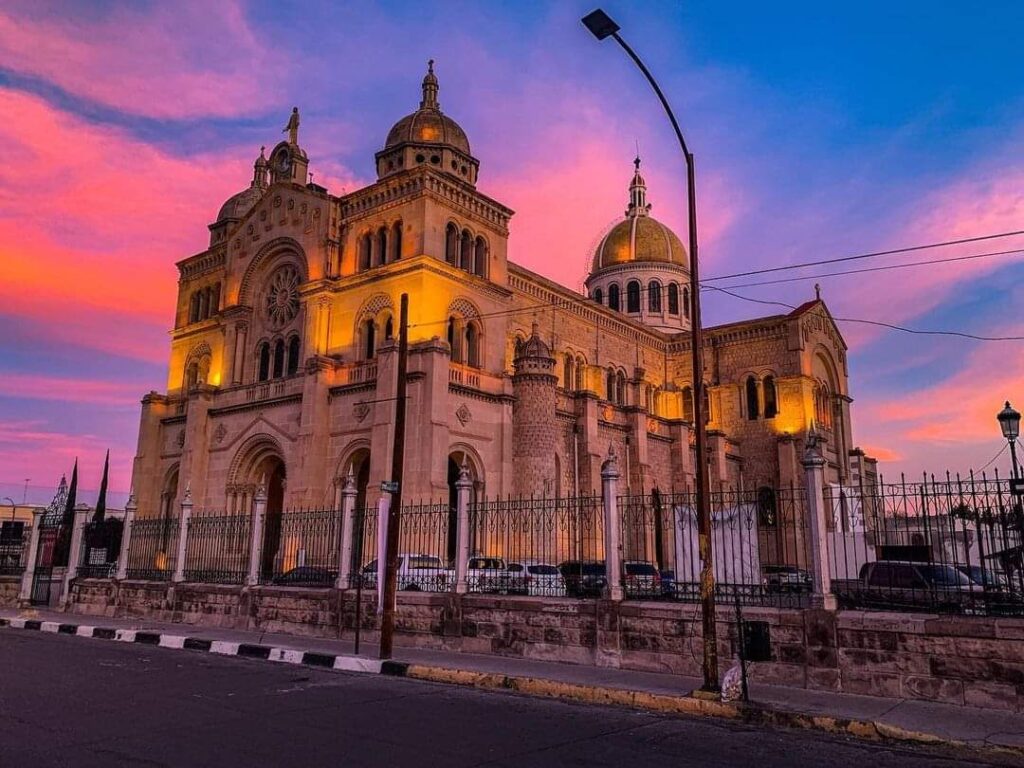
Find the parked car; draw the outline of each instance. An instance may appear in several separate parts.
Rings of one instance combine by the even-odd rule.
[[[454,570],[450,568],[437,556],[414,553],[403,553],[398,555],[398,589],[409,591],[448,591],[454,583]],[[376,559],[368,563],[361,571],[364,588],[376,589],[378,574],[378,563]]]
[[[565,582],[557,566],[540,561],[532,560],[522,560],[517,562],[510,562],[507,566],[508,571],[514,579],[522,579],[518,583],[522,585],[521,593],[531,596],[566,597],[566,589]]]
[[[768,592],[802,593],[812,591],[813,585],[811,574],[807,571],[794,566],[778,565],[767,565],[762,567],[763,585]]]
[[[642,561],[627,561],[622,564],[622,584],[625,596],[629,598],[643,598],[654,599],[663,597],[661,573],[653,563]]]
[[[591,561],[572,560],[563,562],[557,567],[563,579],[567,596],[572,597],[600,597],[605,591],[608,585],[605,565],[604,561]]]
[[[474,592],[498,594],[523,593],[527,588],[521,574],[515,574],[511,573],[505,561],[501,557],[477,556],[468,558],[466,579],[468,592]]]
[[[993,615],[1018,616],[1024,614],[1024,597],[1019,584],[1015,587],[1005,573],[1000,573],[990,568],[984,568],[979,565],[957,565],[957,570],[969,577],[975,584],[981,587],[987,612]]]
[[[833,589],[841,607],[854,607],[923,610],[969,614],[979,612],[984,606],[984,589],[951,565],[907,561],[881,560],[862,564],[858,579],[832,581]]]
[[[279,575],[272,580],[272,584],[278,586],[333,586],[338,573],[327,569],[313,566],[297,566]]]

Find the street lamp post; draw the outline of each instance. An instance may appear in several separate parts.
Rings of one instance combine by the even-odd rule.
[[[1020,477],[1018,462],[1016,454],[1016,442],[1019,435],[1021,414],[1010,406],[1010,402],[1006,400],[1004,409],[997,414],[997,416],[1003,436],[1008,441],[1011,453],[1012,465],[1012,478],[1015,480]]]
[[[701,559],[700,591],[701,595],[703,634],[703,691],[719,691],[716,623],[715,618],[714,577],[711,541],[711,525],[706,447],[706,429],[704,409],[703,348],[699,284],[696,217],[696,199],[694,158],[687,145],[675,116],[662,91],[650,72],[639,57],[618,33],[620,28],[604,11],[597,9],[582,19],[583,24],[600,41],[610,36],[620,45],[639,68],[657,95],[672,125],[684,157],[687,171],[688,215],[690,272],[693,412],[696,460],[695,465],[699,555]]]

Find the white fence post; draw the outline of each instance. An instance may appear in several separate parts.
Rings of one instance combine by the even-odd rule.
[[[248,575],[245,583],[249,586],[257,585],[259,581],[266,507],[267,498],[265,478],[264,477],[254,497],[252,517]]]
[[[812,583],[812,601],[827,609],[835,609],[837,605],[836,598],[832,593],[830,561],[827,538],[828,528],[826,520],[827,510],[824,495],[824,467],[826,462],[820,448],[821,437],[812,428],[807,435],[805,453],[802,461],[805,471],[805,482],[807,498],[807,511],[811,536],[810,544]]]
[[[351,467],[348,474],[344,480],[340,492],[340,502],[342,517],[342,525],[338,574],[335,587],[339,589],[346,589],[351,587],[352,583],[351,577],[353,568],[352,558],[353,554],[354,516],[357,491]],[[360,564],[355,564],[357,569]]]
[[[467,574],[468,569],[470,533],[469,507],[473,485],[469,472],[469,468],[464,458],[456,484],[457,524],[456,582],[455,587],[456,593],[464,594],[468,591]]]
[[[43,520],[47,510],[43,509],[34,509],[33,514],[33,522],[30,534],[29,547],[25,568],[23,572],[19,597],[20,601],[27,602],[31,600],[34,574],[38,558],[40,536]]]
[[[185,494],[180,505],[179,528],[175,565],[175,569],[172,578],[172,582],[179,583],[184,581],[184,575],[188,530],[193,508],[193,503],[189,484],[186,488]]]
[[[604,529],[605,563],[610,600],[621,601],[624,596],[621,577],[621,560],[620,527],[617,505],[617,490],[619,473],[617,457],[613,445],[609,447],[608,455],[601,468],[604,515]]]
[[[70,601],[70,583],[77,576],[83,554],[83,544],[84,530],[89,520],[89,516],[92,510],[83,505],[75,510],[75,511],[68,561],[63,580],[63,588],[60,599],[61,606],[66,607]]]
[[[123,521],[121,548],[119,554],[116,576],[116,580],[125,580],[127,576],[132,529],[137,508],[137,504],[133,489],[125,506],[125,515]]]

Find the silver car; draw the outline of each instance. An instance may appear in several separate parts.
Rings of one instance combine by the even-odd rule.
[[[536,560],[521,560],[508,563],[507,568],[513,583],[517,585],[519,593],[531,596],[566,597],[566,589],[564,580],[556,565]]]

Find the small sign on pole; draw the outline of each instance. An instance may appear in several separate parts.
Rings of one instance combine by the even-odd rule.
[[[1015,478],[1010,480],[1010,489],[1012,494],[1019,495],[1024,495],[1024,478]]]
[[[394,494],[398,492],[399,487],[398,482],[394,481],[381,481],[381,491],[390,494]]]

